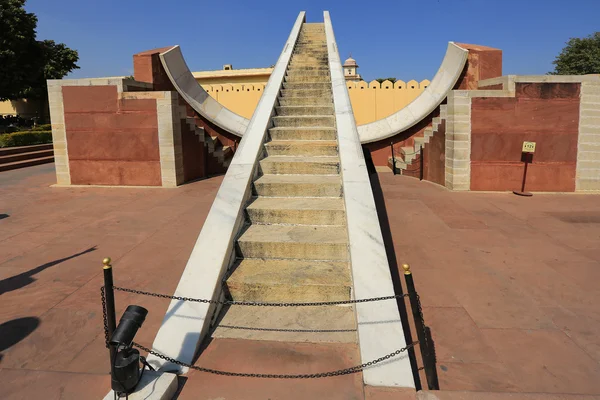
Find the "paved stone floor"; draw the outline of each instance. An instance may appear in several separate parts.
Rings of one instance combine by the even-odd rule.
[[[398,262],[410,262],[423,303],[426,321],[432,328],[439,360],[438,369],[442,389],[458,392],[451,399],[477,399],[479,395],[457,391],[479,391],[544,393],[600,395],[600,196],[566,195],[539,195],[526,199],[507,194],[452,193],[430,183],[384,173],[379,173]],[[0,399],[101,399],[108,389],[108,364],[103,342],[99,288],[102,281],[101,258],[112,256],[116,284],[167,293],[173,292],[222,177],[195,182],[176,189],[51,188],[54,179],[53,164],[0,173]],[[227,399],[247,399],[258,381],[233,382],[192,372],[180,398],[195,398],[193,387],[207,391],[206,398],[219,399],[218,386],[230,388]],[[119,293],[117,301],[119,315],[128,303],[146,306],[151,311],[136,340],[150,345],[169,301]],[[337,393],[332,398],[355,398],[361,384],[355,375],[316,382],[314,393]],[[272,384],[272,399],[309,398],[303,382]],[[211,342],[202,360],[225,367],[218,354],[233,350],[236,340],[222,339]],[[266,356],[290,349],[262,349],[259,342],[256,347],[243,349],[249,358],[242,363],[247,367],[264,362],[257,355]],[[322,348],[300,344],[294,351],[302,353],[307,368],[315,368],[312,359]],[[404,399],[401,393],[368,389],[364,392],[367,399]],[[341,366],[341,360],[353,364],[355,360],[333,357],[330,366]],[[526,398],[571,399],[583,396],[535,396]],[[245,387],[247,391],[232,391],[232,385]],[[271,370],[278,373],[278,364],[271,365]]]
[[[422,301],[426,324],[431,326],[436,348],[441,389],[457,391],[529,392],[600,395],[600,195],[558,194],[537,194],[529,199],[506,193],[454,193],[431,183],[380,172],[379,178],[383,192],[398,264],[409,263]]]

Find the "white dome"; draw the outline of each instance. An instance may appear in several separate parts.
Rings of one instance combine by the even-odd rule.
[[[358,67],[356,60],[351,57],[347,58],[349,59],[346,59],[343,65],[343,67],[350,67],[355,66],[353,67]]]

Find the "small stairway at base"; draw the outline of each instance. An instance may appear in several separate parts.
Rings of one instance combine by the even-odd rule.
[[[397,155],[395,158],[395,167],[400,174],[403,174],[414,161],[418,160],[421,146],[424,147],[438,131],[440,126],[445,123],[447,114],[447,105],[443,103],[440,107],[440,113],[438,117],[434,117],[430,126],[425,128],[423,136],[418,137],[414,136],[414,145],[401,147],[401,159]],[[388,166],[392,169],[393,159],[390,155],[388,159]]]
[[[237,259],[226,280],[226,288],[233,300],[264,302],[309,302],[350,300],[352,287],[349,261],[348,242],[336,129],[325,35],[323,23],[304,23],[288,68],[276,111],[263,152],[264,156],[259,162],[259,175],[253,183],[253,197],[246,208],[247,226],[236,242]],[[356,325],[353,306],[330,306],[325,307],[245,307],[243,311],[232,307],[225,312],[213,333],[213,337],[260,340],[356,343]],[[227,328],[234,326],[250,326],[293,329],[303,332],[243,331]],[[328,332],[304,333],[320,329]]]
[[[54,162],[54,153],[52,144],[41,144],[39,145],[35,145],[15,147],[0,148],[0,172],[48,163]]]

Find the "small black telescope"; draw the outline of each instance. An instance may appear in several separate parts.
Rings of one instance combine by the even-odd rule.
[[[131,393],[137,385],[141,377],[139,370],[140,359],[140,355],[138,350],[132,347],[133,340],[138,330],[142,325],[148,312],[145,308],[135,305],[129,305],[120,320],[109,342],[110,345],[115,347],[116,353],[112,364],[111,377],[111,386],[115,393]]]

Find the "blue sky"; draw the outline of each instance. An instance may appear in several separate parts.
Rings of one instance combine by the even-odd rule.
[[[220,1],[184,0],[27,0],[26,9],[38,16],[38,39],[53,39],[79,51],[81,68],[68,76],[72,78],[127,75],[132,74],[132,55],[137,52],[159,47],[180,44],[191,70],[220,69],[223,64],[233,64],[234,68],[264,67],[274,64],[299,11],[307,11],[307,22],[322,22],[322,10],[330,11],[341,57],[345,59],[351,53],[360,66],[359,71],[366,80],[392,76],[406,81],[432,78],[442,60],[448,41],[479,44],[503,49],[504,74],[544,74],[554,68],[551,63],[570,37],[583,37],[600,30],[600,0],[453,0],[337,1],[239,0]]]

